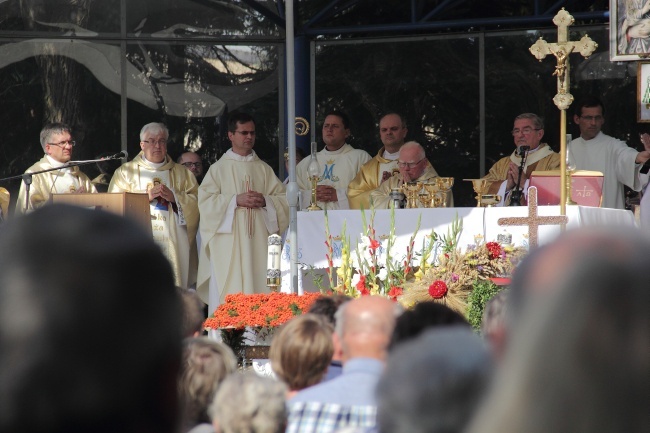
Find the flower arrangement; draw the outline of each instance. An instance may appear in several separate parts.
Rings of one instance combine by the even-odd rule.
[[[415,251],[414,241],[417,234],[417,228],[412,235],[404,253],[400,255],[393,251],[395,236],[394,210],[391,214],[391,227],[389,237],[380,243],[373,227],[374,211],[371,215],[370,224],[366,223],[365,214],[362,210],[364,232],[354,254],[350,252],[349,238],[343,233],[341,240],[342,248],[342,264],[336,272],[338,279],[335,285],[331,246],[333,242],[326,217],[326,244],[330,250],[328,258],[331,291],[355,297],[367,295],[378,295],[388,297],[410,309],[418,302],[433,301],[442,303],[466,316],[468,309],[468,298],[477,282],[486,281],[494,277],[509,275],[522,256],[528,253],[525,248],[503,245],[497,242],[483,242],[482,236],[476,236],[474,245],[467,246],[465,252],[461,252],[458,244],[462,230],[462,220],[455,218],[447,234],[440,236],[433,231],[425,237],[419,251]]]
[[[247,327],[258,328],[274,328],[301,314],[309,309],[312,303],[319,297],[321,293],[307,293],[303,295],[280,293],[272,293],[268,294],[235,294],[227,295],[224,303],[219,306],[211,317],[204,322],[204,328],[209,329],[229,328],[242,329]]]

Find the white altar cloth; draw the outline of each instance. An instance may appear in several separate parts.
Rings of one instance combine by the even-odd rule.
[[[475,244],[475,236],[480,235],[485,242],[496,241],[499,234],[507,233],[512,235],[512,243],[516,246],[528,246],[528,226],[499,226],[497,222],[500,217],[528,217],[528,207],[519,207],[404,209],[395,210],[395,229],[396,239],[392,256],[404,256],[410,238],[416,227],[418,218],[421,217],[421,223],[415,240],[414,249],[417,254],[422,248],[424,237],[430,234],[432,229],[440,236],[447,234],[455,217],[462,219],[463,227],[458,246],[463,250],[469,245]],[[299,284],[302,284],[303,277],[310,267],[320,269],[328,267],[326,257],[327,253],[324,212],[298,212],[298,256],[299,268],[303,268],[299,275]],[[632,211],[614,209],[577,206],[566,206],[569,222],[566,230],[584,226],[603,226],[636,225]],[[332,237],[340,236],[344,222],[346,226],[346,235],[350,240],[350,247],[352,256],[363,232],[361,210],[337,210],[328,212],[329,227]],[[376,210],[373,226],[376,232],[376,238],[381,240],[387,237],[390,231],[391,210]],[[289,292],[290,244],[286,242],[283,249],[282,260],[282,292]],[[538,241],[540,245],[549,242],[561,233],[561,225],[543,225],[538,228]],[[559,206],[538,206],[538,216],[560,216]],[[334,244],[334,266],[339,266],[341,255],[341,243],[338,239]],[[365,211],[367,223],[370,224],[371,211]],[[310,288],[305,282],[305,290],[314,290]]]

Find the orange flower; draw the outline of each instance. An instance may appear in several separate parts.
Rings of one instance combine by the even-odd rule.
[[[204,323],[204,328],[230,328],[242,329],[246,327],[276,327],[307,310],[321,293],[307,293],[302,295],[279,293],[255,294],[251,295],[241,294],[226,295],[224,304],[220,305],[214,312],[213,317],[207,319]]]

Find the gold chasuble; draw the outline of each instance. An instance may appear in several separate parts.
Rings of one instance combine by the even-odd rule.
[[[199,189],[199,207],[201,215],[200,236],[202,245],[200,253],[197,291],[211,311],[223,302],[227,294],[242,293],[251,294],[269,292],[266,282],[268,235],[283,233],[288,226],[289,212],[284,185],[279,180],[269,165],[259,159],[255,153],[245,156],[238,155],[230,149],[208,170]],[[266,207],[253,209],[238,207],[236,203],[236,196],[251,190],[261,193],[265,197]]]
[[[359,171],[356,176],[350,183],[348,187],[348,198],[350,209],[370,209],[370,199],[372,191],[378,188],[383,181],[389,179],[394,173],[399,172],[397,165],[397,159],[388,159],[383,156],[386,148],[382,147],[376,156],[364,164]],[[382,207],[374,206],[380,208]]]
[[[537,149],[528,153],[527,159],[524,171],[529,178],[531,173],[536,170],[542,171],[557,170],[560,166],[560,156],[555,152],[546,144],[542,142]],[[517,155],[516,149],[510,156],[504,157],[494,164],[487,175],[482,178],[491,181],[487,194],[497,194],[501,185],[507,178],[507,174],[510,162],[512,162],[518,166],[521,164],[521,157]]]
[[[92,193],[98,192],[89,178],[76,167],[63,168],[33,176],[29,199],[29,211],[33,210],[48,202],[52,193],[73,193],[79,191],[82,187],[85,192]],[[64,164],[57,161],[45,154],[38,162],[27,169],[26,173],[40,171],[57,167],[62,167]],[[15,208],[16,214],[26,213],[25,202],[25,196],[26,194],[24,182],[22,182],[20,188],[18,197]]]
[[[159,197],[150,202],[151,222],[154,239],[170,262],[174,272],[176,285],[185,288],[192,286],[196,281],[196,275],[198,264],[198,258],[196,241],[199,219],[197,199],[198,185],[194,175],[182,165],[175,163],[168,155],[163,163],[157,164],[146,160],[141,152],[131,161],[124,164],[116,170],[111,180],[108,191],[112,193],[119,192],[145,193],[158,182],[166,186],[173,191],[176,202],[175,204],[163,200]]]

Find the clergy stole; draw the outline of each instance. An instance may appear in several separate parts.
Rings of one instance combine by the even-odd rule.
[[[52,172],[52,185],[50,189],[50,194],[55,193],[61,194],[66,193],[74,193],[81,187],[78,176],[73,175],[69,169],[62,169],[60,170],[56,170]],[[90,190],[85,192],[91,192]]]

